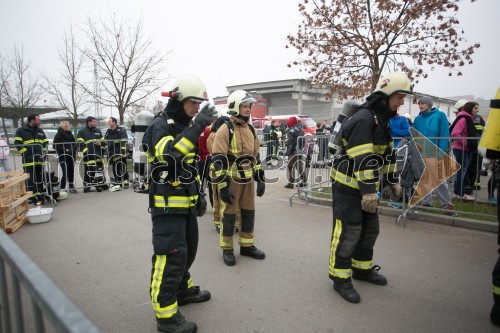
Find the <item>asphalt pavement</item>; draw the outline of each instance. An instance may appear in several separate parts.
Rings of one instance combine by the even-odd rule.
[[[268,173],[282,178],[278,183],[268,185],[264,197],[256,199],[256,219],[255,234],[256,246],[266,252],[266,259],[262,261],[236,255],[237,265],[232,267],[224,265],[216,231],[212,225],[210,209],[199,221],[200,240],[197,258],[191,270],[194,282],[213,294],[209,302],[182,306],[181,313],[198,324],[198,332],[247,332],[251,333],[304,332],[494,332],[499,330],[490,324],[489,313],[492,303],[491,274],[497,255],[496,234],[409,220],[405,229],[395,223],[395,217],[380,216],[381,232],[375,248],[374,263],[380,265],[389,282],[387,286],[377,286],[354,280],[354,285],[362,297],[361,304],[349,304],[334,291],[328,275],[328,256],[332,225],[331,207],[296,202],[290,208],[289,199],[294,190],[284,189],[283,170],[275,170]],[[10,236],[53,280],[84,313],[104,332],[156,332],[155,318],[149,302],[149,284],[152,254],[150,217],[147,211],[147,195],[137,194],[130,189],[118,192],[84,193],[72,194],[56,207],[51,222],[39,224],[27,224]]]

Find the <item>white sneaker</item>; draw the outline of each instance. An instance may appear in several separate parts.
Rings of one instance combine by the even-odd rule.
[[[462,197],[463,200],[468,201],[474,201],[475,199],[475,198],[469,195],[465,194],[462,196]]]

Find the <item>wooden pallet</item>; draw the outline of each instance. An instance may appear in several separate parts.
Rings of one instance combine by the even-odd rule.
[[[13,233],[27,221],[26,213],[29,209],[28,204],[28,200],[32,195],[32,191],[26,191],[25,180],[29,178],[29,175],[20,171],[15,171],[11,172],[0,172],[0,220],[3,230],[7,233]]]

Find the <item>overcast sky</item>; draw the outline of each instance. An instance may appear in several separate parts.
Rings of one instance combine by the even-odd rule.
[[[287,34],[294,33],[301,20],[297,8],[298,0],[254,0],[250,1],[228,0],[184,0],[180,1],[158,0],[139,1],[125,0],[63,0],[0,0],[0,51],[2,55],[12,51],[15,43],[23,45],[26,59],[30,60],[35,74],[39,71],[55,74],[58,66],[56,46],[61,45],[64,31],[68,27],[70,19],[76,24],[82,24],[89,13],[92,17],[107,17],[111,12],[124,17],[141,17],[148,35],[152,36],[158,49],[171,52],[167,60],[167,72],[173,77],[185,74],[195,74],[205,82],[210,97],[223,96],[227,94],[225,87],[229,85],[307,77],[296,68],[287,68],[286,64],[295,59],[295,51],[285,48]],[[481,43],[481,47],[474,56],[474,64],[464,68],[462,77],[448,77],[446,70],[438,70],[430,73],[430,77],[417,85],[414,90],[437,96],[473,95],[488,99],[492,98],[500,84],[500,21],[498,17],[500,10],[500,0],[479,0],[472,4],[467,0],[461,5],[462,9],[458,16],[468,41]],[[165,89],[170,86],[166,82]]]

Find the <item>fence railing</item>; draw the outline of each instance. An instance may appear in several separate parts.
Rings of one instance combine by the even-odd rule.
[[[459,170],[447,181],[449,185],[448,192],[453,208],[453,212],[465,217],[478,218],[495,221],[497,216],[493,209],[489,210],[483,208],[496,204],[494,193],[496,182],[492,180],[492,171],[482,168],[482,157],[476,153],[472,153],[459,149],[452,150],[454,140],[473,140],[477,142],[480,138],[450,137],[429,137],[425,138],[435,142],[443,140],[449,143],[446,153],[458,161],[461,166]],[[303,168],[295,168],[303,170],[306,176],[302,178],[297,173],[296,177],[298,185],[301,179],[307,179],[307,186],[298,186],[296,192],[290,197],[290,204],[295,197],[309,202],[312,198],[322,200],[331,200],[331,190],[330,172],[334,161],[328,150],[328,144],[329,136],[305,136],[299,138],[297,145],[300,157],[294,163],[303,163]],[[449,209],[444,207],[434,207],[435,196],[432,196],[432,205],[418,206],[419,209],[443,213],[449,213]],[[391,201],[382,198],[380,204],[405,209],[401,203]],[[437,156],[438,150],[433,146],[422,147],[421,153],[433,154]],[[312,154],[303,154],[303,148],[308,142],[313,144]],[[381,176],[381,188],[383,188],[383,180]],[[286,164],[286,159],[283,159],[282,163]],[[489,180],[485,180],[485,176],[489,176]],[[264,153],[263,156],[263,160],[267,159]],[[418,185],[416,181],[414,188]]]
[[[96,333],[101,332],[51,280],[1,229],[0,231],[0,333],[7,333],[13,332],[24,333],[28,328],[30,332],[45,333],[45,322],[49,323],[57,333]],[[30,304],[23,304],[22,290],[26,291]],[[32,312],[31,317],[24,311],[32,305]],[[26,323],[35,327],[27,327]]]

